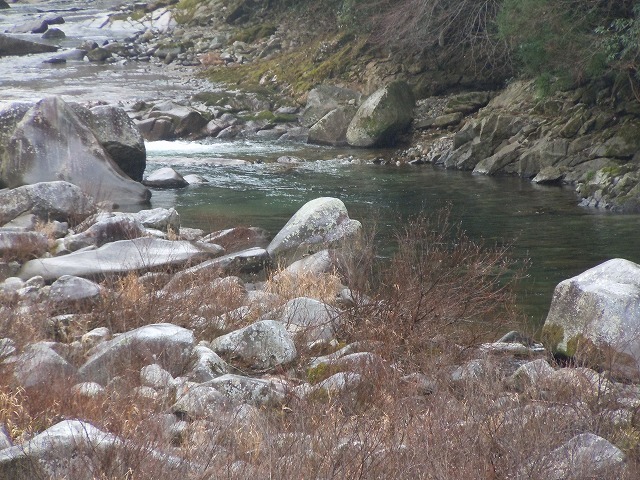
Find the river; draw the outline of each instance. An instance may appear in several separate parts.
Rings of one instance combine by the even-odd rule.
[[[528,275],[521,285],[520,300],[533,325],[539,326],[544,320],[554,286],[560,281],[610,258],[621,257],[640,263],[640,216],[615,214],[581,208],[573,189],[539,186],[517,178],[493,178],[423,166],[398,166],[349,161],[349,155],[364,159],[374,153],[316,147],[300,144],[259,143],[243,141],[225,142],[155,142],[148,144],[148,172],[169,164],[183,174],[196,173],[206,177],[208,183],[177,190],[157,190],[153,192],[152,207],[175,207],[180,213],[183,225],[208,230],[233,225],[261,226],[274,234],[305,201],[320,196],[335,196],[344,200],[351,216],[379,230],[380,252],[385,252],[395,230],[410,216],[422,211],[431,212],[450,203],[453,216],[472,238],[488,243],[511,244],[513,257],[529,261]],[[203,88],[203,81],[193,79],[185,69],[146,64],[126,63],[99,66],[80,61],[59,67],[41,63],[49,54],[17,58],[11,57],[0,58],[0,102],[37,99],[47,95],[62,95],[66,100],[103,101],[125,105],[140,100],[187,98],[193,91]],[[0,11],[0,31],[37,13],[38,9],[54,10],[67,17],[65,47],[77,46],[83,39],[124,38],[132,33],[129,27],[106,31],[96,27],[106,8],[116,2],[71,2],[62,0],[44,4],[12,5],[12,12]],[[214,166],[214,158],[240,158],[252,162],[242,166]],[[307,161],[297,165],[284,165],[272,162],[281,155],[294,155]],[[72,6],[78,10],[64,12]]]

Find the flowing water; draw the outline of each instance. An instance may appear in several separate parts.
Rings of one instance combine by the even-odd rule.
[[[462,222],[463,229],[474,239],[483,241],[487,244],[512,244],[512,255],[520,260],[529,259],[528,276],[521,285],[520,300],[534,325],[540,325],[544,320],[553,289],[558,282],[610,258],[621,257],[640,262],[638,243],[640,232],[640,217],[636,215],[614,215],[577,206],[577,198],[572,189],[536,185],[518,178],[477,176],[467,172],[449,171],[429,166],[403,166],[377,165],[370,162],[349,162],[348,154],[362,156],[362,152],[296,145],[243,142],[211,142],[207,144],[156,142],[148,144],[149,170],[170,165],[184,174],[195,173],[204,176],[210,183],[170,191],[156,190],[151,198],[154,206],[176,206],[185,224],[208,230],[232,224],[260,226],[275,234],[299,207],[309,200],[321,196],[336,196],[344,201],[351,216],[371,226],[375,224],[383,247],[392,241],[393,233],[407,218],[423,211],[428,213],[450,205],[454,220]],[[237,166],[216,166],[217,159],[230,157],[263,162]],[[309,160],[296,166],[273,163],[274,158],[287,154]]]
[[[349,161],[349,155],[360,158],[388,153],[341,150],[292,144],[212,141],[208,143],[156,142],[148,144],[148,171],[170,164],[183,174],[198,173],[210,182],[177,190],[155,190],[151,206],[177,207],[184,225],[208,230],[229,225],[258,225],[275,234],[305,201],[320,196],[333,196],[343,199],[352,217],[378,229],[382,253],[387,252],[394,231],[410,216],[422,211],[431,212],[450,203],[454,221],[460,221],[470,237],[489,243],[512,243],[515,258],[530,260],[529,274],[522,285],[520,299],[533,324],[540,325],[544,320],[554,286],[560,281],[610,258],[621,257],[640,263],[640,215],[616,215],[580,208],[573,190],[535,185],[516,178],[493,178],[434,168],[430,166],[401,167]],[[60,67],[41,63],[52,54],[0,58],[0,103],[18,100],[34,100],[50,94],[62,95],[67,100],[119,102],[125,104],[140,99],[144,100],[184,98],[203,85],[179,69],[124,62],[112,65],[93,65],[86,62],[70,62]],[[60,26],[68,35],[62,46],[75,47],[83,40],[123,39],[132,33],[131,27],[99,28],[106,9],[118,3],[112,0],[76,2],[57,0],[40,4],[14,4],[11,11],[0,11],[0,32],[45,10],[64,16],[68,23]],[[308,161],[297,165],[282,165],[272,161],[282,155],[294,155]],[[218,166],[221,158],[250,160],[247,165]],[[39,37],[24,33],[23,38],[35,39]]]

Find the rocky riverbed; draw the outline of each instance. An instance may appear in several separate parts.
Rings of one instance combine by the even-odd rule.
[[[585,208],[637,211],[637,127],[635,108],[614,97],[611,87],[603,84],[539,100],[529,83],[515,82],[502,92],[473,92],[414,100],[410,81],[390,79],[364,93],[352,88],[322,85],[310,90],[302,104],[283,95],[201,83],[186,96],[144,94],[74,103],[66,94],[5,105],[0,113],[0,174],[4,188],[0,195],[0,476],[15,479],[144,475],[149,477],[228,478],[431,478],[637,478],[640,350],[637,340],[640,266],[622,259],[612,260],[558,285],[540,343],[518,332],[479,335],[487,319],[470,315],[453,322],[447,315],[476,293],[465,284],[452,284],[456,302],[420,318],[415,297],[369,296],[367,270],[361,222],[351,219],[341,199],[321,197],[304,204],[273,238],[258,227],[207,231],[183,227],[176,209],[145,209],[150,186],[172,188],[199,181],[168,171],[145,177],[145,140],[249,138],[365,147],[407,142],[397,153],[374,159],[380,163],[428,163],[490,175],[518,175],[536,182],[572,184],[584,199]],[[128,32],[127,36],[87,39],[65,51],[38,58],[49,68],[84,68],[152,64],[169,72],[206,65],[250,64],[292,47],[292,39],[276,28],[251,39],[231,41],[233,21],[246,13],[213,1],[207,8],[170,10],[164,5],[137,5],[87,23],[95,29]],[[15,24],[14,37],[64,29],[51,11],[27,24]],[[423,276],[420,283],[383,285],[388,291],[408,294],[430,284]],[[136,214],[119,211],[134,203]],[[470,265],[462,263],[457,270],[469,273]]]

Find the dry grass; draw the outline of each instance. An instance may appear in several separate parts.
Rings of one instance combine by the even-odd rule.
[[[420,218],[399,235],[399,250],[389,264],[377,270],[372,265],[373,253],[357,250],[344,257],[339,273],[290,277],[279,272],[268,279],[263,289],[277,295],[280,304],[299,296],[309,296],[331,303],[342,283],[361,286],[363,293],[349,311],[349,321],[338,339],[343,343],[375,340],[375,352],[384,359],[381,365],[360,366],[363,382],[345,392],[327,391],[299,398],[291,389],[283,404],[270,407],[237,406],[221,407],[215,416],[184,421],[169,410],[176,396],[170,388],[151,399],[140,395],[139,370],[132,371],[106,387],[104,393],[90,398],[67,388],[25,391],[14,386],[8,374],[0,378],[0,424],[5,426],[13,442],[20,443],[61,419],[80,418],[129,442],[126,455],[87,458],[91,478],[174,478],[179,467],[180,477],[197,480],[274,478],[335,479],[415,478],[420,479],[535,479],[548,477],[548,453],[580,432],[593,432],[613,442],[627,454],[629,469],[623,476],[615,472],[599,477],[605,480],[638,478],[640,453],[640,419],[637,408],[622,405],[616,390],[608,388],[584,389],[566,381],[518,388],[507,378],[524,359],[498,355],[480,355],[473,349],[481,340],[494,339],[519,319],[510,293],[518,272],[503,247],[487,247],[473,241],[449,222],[447,211],[428,219]],[[157,283],[131,275],[104,283],[112,292],[81,326],[84,330],[106,325],[115,333],[160,321],[189,326],[195,316],[208,320],[247,303],[247,293],[238,280],[218,278],[219,272],[202,272],[164,290],[167,277]],[[32,338],[47,338],[47,330],[27,325],[27,319],[4,309],[2,326],[12,326],[6,333],[22,346]],[[286,376],[291,388],[308,380],[308,351],[293,365],[274,376]],[[482,367],[478,375],[454,382],[452,372],[470,360],[477,360]],[[178,468],[151,454],[151,450],[180,458]],[[199,339],[209,339],[215,334],[205,329],[196,333]],[[317,381],[344,369],[329,367]],[[234,329],[256,319],[249,317],[229,326]],[[77,340],[82,330],[70,334],[67,343]]]

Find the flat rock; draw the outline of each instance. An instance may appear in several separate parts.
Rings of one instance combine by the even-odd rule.
[[[157,268],[176,267],[217,255],[219,250],[204,244],[196,244],[185,241],[171,241],[152,238],[139,238],[131,240],[122,240],[107,244],[95,250],[75,252],[65,256],[32,260],[24,264],[18,276],[26,280],[36,275],[40,275],[47,280],[54,280],[64,275],[71,275],[88,278],[99,278],[109,275],[149,271]]]
[[[161,188],[180,188],[188,186],[190,184],[180,174],[170,167],[164,167],[157,170],[145,178],[143,184],[150,187]]]
[[[0,33],[0,56],[17,56],[40,53],[54,52],[58,50],[57,46],[48,45],[25,40],[11,37]]]
[[[188,365],[195,340],[193,333],[189,330],[171,324],[163,323],[144,326],[120,335],[95,347],[87,353],[88,359],[78,370],[79,377],[86,381],[92,381],[104,386],[113,377],[144,365],[157,364],[166,370],[174,377],[181,375]]]

